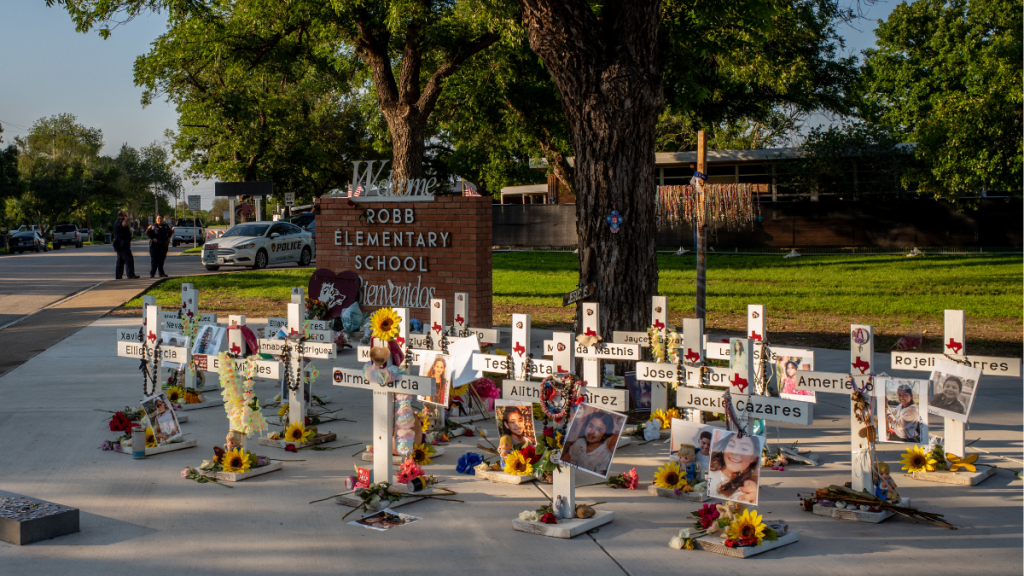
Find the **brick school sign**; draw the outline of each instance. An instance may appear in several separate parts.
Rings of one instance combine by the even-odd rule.
[[[316,266],[337,271],[351,270],[363,280],[359,302],[364,312],[386,306],[427,310],[431,298],[441,298],[453,303],[455,292],[468,292],[470,302],[470,320],[473,325],[491,326],[492,319],[492,200],[488,197],[437,196],[421,201],[371,201],[372,196],[354,202],[346,196],[320,197],[316,231]]]

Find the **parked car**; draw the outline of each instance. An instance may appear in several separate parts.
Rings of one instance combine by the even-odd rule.
[[[23,225],[16,229],[9,230],[9,233],[12,235],[22,232],[31,231],[39,231],[38,225]]]
[[[216,270],[225,265],[249,266],[255,269],[262,269],[271,264],[294,262],[301,266],[309,266],[313,256],[313,238],[310,233],[290,223],[278,222],[254,222],[236,225],[214,241],[207,243],[204,247],[202,259],[204,266],[209,270]]]
[[[306,228],[309,224],[315,220],[315,214],[312,212],[308,212],[304,213],[301,213],[291,217],[286,221],[290,223],[300,227],[301,228]]]
[[[37,231],[24,231],[12,235],[9,244],[10,251],[21,253],[27,251],[44,252],[48,251],[47,242]]]
[[[74,224],[61,224],[56,226],[52,235],[52,245],[55,250],[59,250],[62,245],[73,245],[77,248],[82,248],[84,239],[84,236]]]
[[[178,221],[172,229],[172,245],[175,247],[182,243],[195,243],[202,246],[205,242],[204,224],[200,220],[187,219],[183,219]]]

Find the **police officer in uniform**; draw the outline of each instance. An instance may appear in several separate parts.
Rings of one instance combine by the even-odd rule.
[[[113,247],[117,255],[117,259],[115,269],[115,279],[121,279],[124,272],[127,272],[127,278],[132,279],[141,278],[135,274],[135,265],[133,256],[131,250],[131,243],[133,236],[132,224],[128,214],[122,209],[118,214],[117,220],[113,223],[112,234]]]
[[[154,224],[147,229],[146,234],[150,241],[150,245],[151,269],[150,276],[153,277],[159,272],[160,277],[168,277],[164,270],[164,266],[172,233],[171,229],[164,221],[162,215],[156,215]]]

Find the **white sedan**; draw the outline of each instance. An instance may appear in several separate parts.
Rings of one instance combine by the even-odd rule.
[[[257,269],[263,269],[269,265],[294,262],[301,266],[308,266],[312,260],[315,248],[313,236],[295,225],[283,222],[253,222],[234,226],[218,238],[212,239],[205,244],[202,256],[203,265],[209,270],[216,270],[223,266],[247,266]]]

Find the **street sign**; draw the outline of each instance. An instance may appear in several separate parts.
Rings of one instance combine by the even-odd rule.
[[[189,210],[194,212],[201,211],[201,196],[197,195],[189,195],[187,201]]]
[[[295,192],[285,192],[285,205],[288,207],[293,207],[295,204]]]

